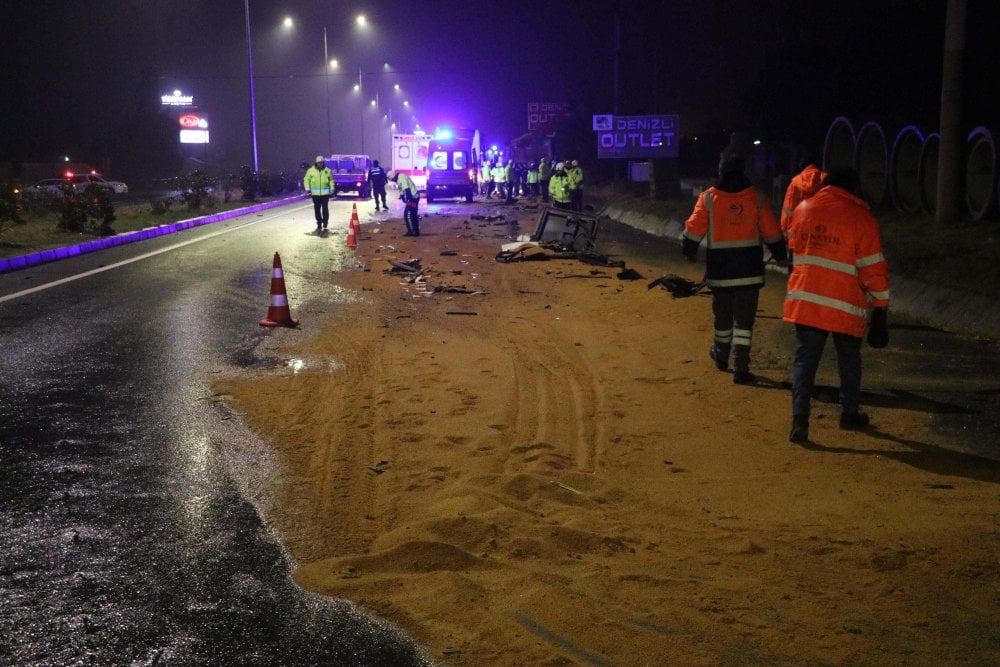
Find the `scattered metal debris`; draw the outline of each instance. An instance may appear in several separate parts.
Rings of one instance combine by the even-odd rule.
[[[651,289],[658,285],[669,291],[674,299],[690,297],[701,293],[707,286],[705,282],[696,283],[690,280],[674,274],[668,274],[654,280],[647,285],[647,289]]]

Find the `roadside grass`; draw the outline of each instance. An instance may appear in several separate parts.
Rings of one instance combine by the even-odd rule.
[[[67,246],[99,238],[99,234],[70,232],[58,228],[58,215],[51,205],[39,202],[29,206],[22,216],[26,222],[18,224],[11,224],[0,231],[0,258],[12,257],[38,251]],[[115,214],[116,218],[112,225],[115,233],[129,232],[250,206],[251,202],[234,199],[228,202],[213,200],[197,209],[191,209],[183,203],[175,203],[166,208],[156,207],[150,202],[136,201],[116,203]],[[257,201],[268,201],[265,197]]]

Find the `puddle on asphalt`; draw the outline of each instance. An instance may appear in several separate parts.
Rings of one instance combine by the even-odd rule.
[[[332,373],[338,371],[344,367],[343,363],[339,360],[328,357],[319,357],[317,358],[291,358],[287,360],[284,365],[286,368],[290,369],[293,375],[310,372],[319,373]]]

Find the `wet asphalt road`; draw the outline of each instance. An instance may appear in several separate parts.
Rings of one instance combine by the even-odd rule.
[[[337,270],[351,260],[342,233],[321,239],[313,233],[311,205],[295,204],[226,222],[0,276],[0,462],[4,478],[0,498],[0,665],[99,665],[412,665],[426,662],[419,648],[399,631],[366,616],[347,603],[308,594],[292,584],[284,553],[241,491],[241,478],[255,473],[254,464],[231,454],[252,437],[209,398],[209,375],[228,366],[259,363],[255,350],[267,332],[256,324],[267,312],[273,252],[281,251],[292,306],[328,297],[308,281],[311,276]],[[10,294],[195,239],[201,241],[35,293],[3,301]],[[332,227],[350,220],[350,201],[340,201],[331,208]]]
[[[293,313],[310,302],[328,310],[336,297],[309,278],[338,270],[351,260],[341,230],[350,216],[350,201],[334,204],[330,217],[341,232],[317,238],[309,204],[294,205],[0,277],[0,458],[4,479],[0,495],[0,665],[190,665],[411,665],[425,662],[419,648],[398,631],[362,614],[349,604],[308,594],[291,584],[286,558],[248,498],[249,479],[264,473],[250,454],[267,450],[211,400],[207,377],[228,367],[275,363],[256,352],[267,332],[256,323],[266,314],[273,252],[281,251]],[[1000,462],[1000,347],[894,319],[890,349],[866,355],[865,404],[920,411],[932,415],[932,429],[955,449],[899,440],[914,451],[902,455],[908,464],[940,470],[980,468],[979,457]],[[597,250],[613,257],[641,258],[670,270],[677,246],[615,223],[603,222]],[[183,244],[187,245],[39,292],[8,299],[15,292]],[[435,212],[512,213],[502,208],[443,204],[430,207],[422,225],[433,230]],[[517,218],[535,218],[536,211],[519,211]],[[781,333],[791,350],[791,327]]]

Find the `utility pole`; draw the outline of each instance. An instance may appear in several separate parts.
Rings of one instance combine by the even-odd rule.
[[[961,175],[961,159],[964,147],[963,134],[963,76],[962,65],[965,47],[966,0],[947,0],[943,61],[938,169],[936,222],[941,223],[955,223],[959,216],[960,192],[964,190]]]
[[[327,29],[324,25],[323,32],[324,54],[324,64],[326,95],[326,114],[328,137],[328,149],[327,154],[332,156],[332,134],[330,104],[330,65],[328,52]]]
[[[250,103],[253,155],[253,167],[255,173],[259,171],[255,105],[254,74],[252,59],[251,26],[249,10],[249,0],[245,0],[245,19],[248,57],[249,73],[249,81]]]

